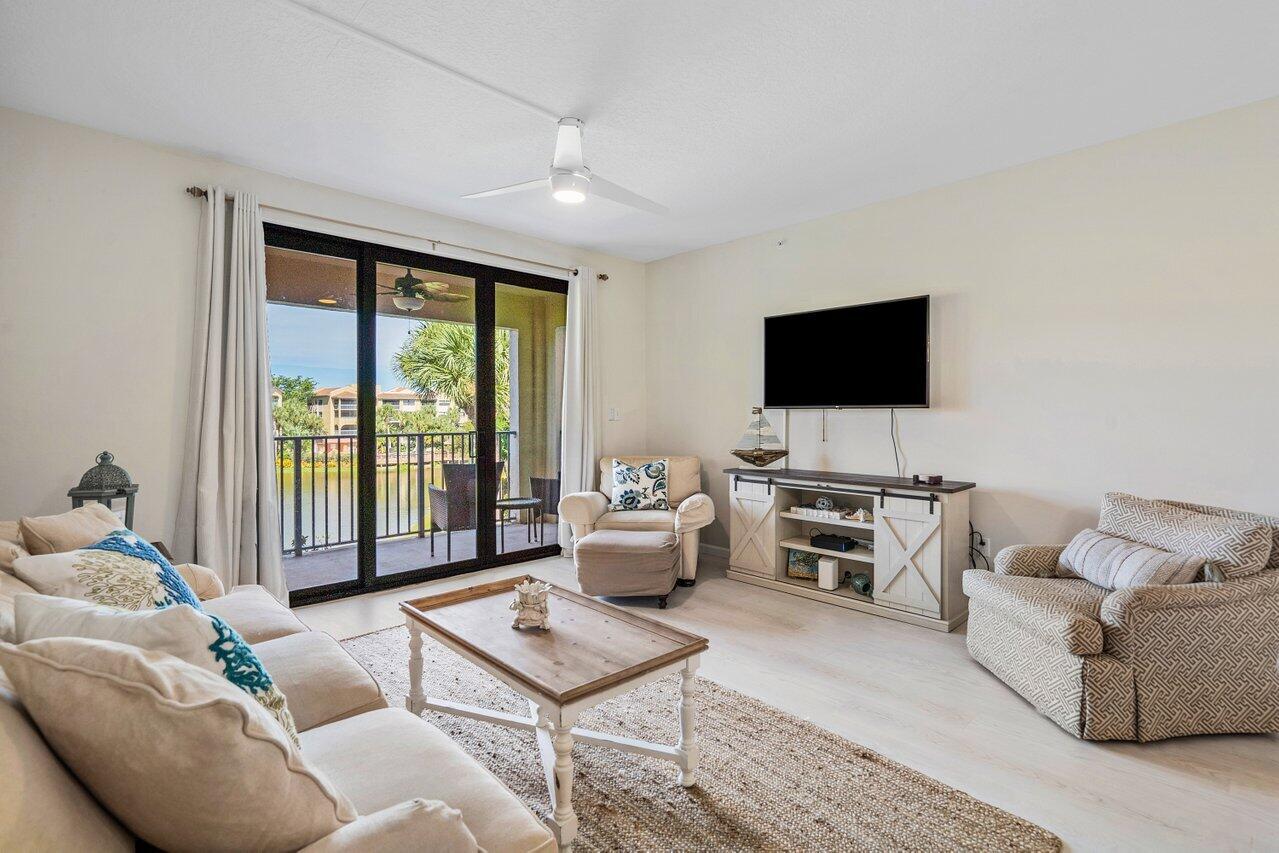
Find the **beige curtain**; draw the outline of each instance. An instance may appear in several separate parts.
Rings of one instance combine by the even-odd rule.
[[[597,459],[602,439],[603,402],[600,388],[599,345],[597,306],[598,281],[594,269],[581,266],[569,285],[564,363],[564,384],[562,405],[561,494],[566,495],[596,489]],[[559,543],[564,550],[572,547],[571,525],[561,522],[559,526]]]
[[[282,567],[273,450],[273,432],[265,313],[266,287],[263,225],[256,195],[237,191],[228,224],[227,195],[222,187],[209,187],[202,216],[196,280],[197,299],[186,448],[175,541],[178,556],[214,569],[228,587],[238,584],[261,584],[285,604],[288,594]]]

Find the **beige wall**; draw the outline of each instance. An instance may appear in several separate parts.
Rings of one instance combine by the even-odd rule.
[[[109,449],[140,484],[137,527],[146,535],[171,540],[186,415],[199,202],[182,192],[187,185],[219,182],[230,188],[257,192],[265,203],[563,265],[591,264],[611,277],[600,293],[601,312],[605,326],[642,323],[644,315],[644,265],[379,201],[0,108],[0,389],[0,519],[69,508],[65,494],[101,449]],[[606,424],[604,449],[618,453],[643,446],[644,367],[629,349],[604,353],[606,405],[621,409],[623,420]],[[275,221],[428,250],[430,244],[268,213]]]
[[[1094,519],[1099,494],[1114,487],[1276,512],[1279,347],[1274,333],[1279,306],[1279,100],[1272,100],[835,216],[643,266],[12,111],[0,110],[0,383],[6,393],[0,412],[0,518],[64,508],[65,492],[101,448],[111,449],[141,484],[138,527],[151,536],[171,537],[186,401],[198,204],[181,191],[188,184],[220,182],[287,207],[567,265],[590,262],[611,275],[601,294],[604,328],[647,324],[627,339],[654,341],[638,359],[631,345],[604,349],[606,406],[621,409],[622,421],[606,423],[605,450],[701,454],[722,517],[706,538],[723,545],[727,453],[760,395],[761,318],[768,314],[925,293],[933,294],[933,409],[900,412],[908,470],[977,480],[973,518],[998,547],[1015,541],[1058,541]],[[818,413],[796,412],[791,421],[792,465],[884,473],[892,471],[887,414],[880,411],[831,412],[824,443]],[[877,354],[859,350],[853,333],[847,341],[807,342],[801,353],[842,360],[850,371],[875,369]],[[326,225],[324,230],[426,248],[372,232]]]
[[[702,455],[720,517],[706,539],[725,545],[726,487],[719,470],[735,461],[727,454],[761,395],[762,316],[926,293],[933,295],[932,409],[899,411],[909,471],[977,481],[972,517],[998,547],[1019,541],[1060,542],[1095,519],[1100,494],[1113,488],[1279,513],[1279,162],[1279,98],[816,221],[655,262],[648,266],[648,329],[662,332],[648,352],[648,450]],[[893,470],[888,411],[832,411],[824,443],[819,412],[795,412],[790,419],[793,466],[888,474]],[[802,342],[795,358],[836,358],[853,374],[892,356],[858,349],[855,328],[844,340]]]

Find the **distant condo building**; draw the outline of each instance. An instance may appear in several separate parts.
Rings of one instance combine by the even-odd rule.
[[[352,384],[342,386],[316,388],[309,400],[308,409],[323,419],[323,435],[355,435],[357,428],[357,386]],[[407,387],[398,387],[383,391],[380,386],[376,386],[376,395],[379,405],[391,407],[403,412],[415,412],[432,409],[438,415],[444,415],[454,410],[454,403],[446,397],[424,397]],[[272,388],[272,406],[279,405],[284,397],[278,389]]]

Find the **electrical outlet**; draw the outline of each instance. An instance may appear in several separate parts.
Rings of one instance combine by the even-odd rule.
[[[988,560],[992,560],[993,556],[992,552],[993,548],[989,538],[982,535],[978,537],[977,546],[979,550]]]

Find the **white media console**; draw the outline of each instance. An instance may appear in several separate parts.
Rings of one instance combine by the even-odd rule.
[[[975,483],[948,481],[931,485],[904,478],[780,468],[729,468],[730,522],[729,578],[946,632],[965,622],[968,601],[962,590],[962,573],[969,565],[969,494]],[[835,590],[821,590],[815,580],[787,576],[788,551],[792,549],[838,558],[841,578],[845,572],[866,572],[873,576],[873,596],[860,595],[843,581]],[[851,510],[864,509],[874,517],[871,523],[843,519],[809,517],[791,512],[792,507],[811,503],[824,496]],[[875,542],[873,550],[859,546],[850,551],[825,550],[808,544],[812,529]]]

